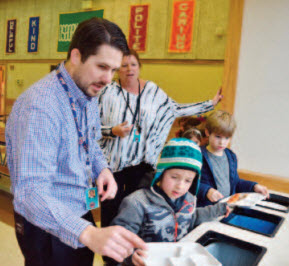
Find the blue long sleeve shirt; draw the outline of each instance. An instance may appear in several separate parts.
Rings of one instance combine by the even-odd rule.
[[[89,186],[85,165],[86,154],[84,148],[79,143],[77,130],[67,94],[60,83],[54,71],[33,85],[16,100],[6,126],[7,161],[12,184],[11,189],[14,196],[13,202],[15,211],[25,217],[29,222],[58,237],[61,241],[74,248],[83,246],[79,241],[79,237],[82,232],[90,223],[80,217],[87,212],[85,204],[85,191]],[[89,154],[94,180],[98,177],[99,173],[108,166],[97,141],[101,136],[97,99],[87,97],[76,85],[62,63],[59,68],[68,86],[76,107],[77,116],[81,130],[89,145]]]
[[[216,179],[210,160],[208,156],[208,152],[205,146],[202,146],[201,149],[203,157],[203,164],[201,172],[201,176],[199,190],[197,197],[197,203],[198,207],[202,207],[214,204],[208,200],[207,196],[206,196],[210,188],[213,188],[217,190]],[[228,159],[229,164],[229,168],[230,196],[236,193],[245,192],[254,192],[254,186],[258,183],[246,180],[240,179],[237,170],[237,158],[235,154],[230,149],[226,148],[224,151]]]

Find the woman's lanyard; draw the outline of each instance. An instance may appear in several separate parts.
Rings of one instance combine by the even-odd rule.
[[[136,118],[138,115],[138,120],[136,124],[136,128],[139,133],[141,132],[140,121],[140,97],[141,99],[140,85],[139,78],[138,80],[138,85],[139,94],[137,99],[137,103],[135,112],[133,113],[132,109],[130,108],[129,101],[129,93],[127,100],[126,98],[123,91],[121,84],[121,83],[120,79],[119,82],[121,89],[122,94],[126,103],[126,105],[129,109],[133,117],[132,125],[133,124],[136,122]]]
[[[71,108],[74,118],[76,126],[78,133],[79,144],[82,145],[86,153],[86,172],[89,179],[89,186],[92,187],[92,176],[90,162],[88,145],[87,141],[84,138],[79,126],[76,111],[75,104],[72,97],[70,92],[61,72],[60,72],[58,68],[56,72],[57,76],[57,77],[60,83],[66,92],[68,96],[70,103]],[[86,111],[86,106],[85,108],[85,113]]]

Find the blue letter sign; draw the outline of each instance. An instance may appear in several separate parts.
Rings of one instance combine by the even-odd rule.
[[[29,26],[28,43],[28,52],[37,52],[38,50],[38,46],[39,28],[39,17],[30,17],[29,20]]]

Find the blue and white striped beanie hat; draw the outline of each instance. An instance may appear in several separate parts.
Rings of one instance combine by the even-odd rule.
[[[162,176],[165,170],[173,168],[186,169],[195,171],[197,174],[194,180],[190,191],[195,195],[197,194],[200,180],[202,164],[202,155],[201,151],[199,147],[195,142],[185,138],[173,138],[165,145],[162,151],[160,159],[157,165],[157,170],[151,185],[152,186],[158,182]]]

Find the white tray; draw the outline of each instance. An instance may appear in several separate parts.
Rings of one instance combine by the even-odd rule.
[[[185,242],[169,243],[147,243],[148,247],[147,258],[143,258],[145,265],[150,266],[205,266],[221,266],[221,263],[208,252],[204,247],[197,243],[190,241]]]
[[[265,199],[265,196],[259,193],[237,193],[233,195],[220,200],[220,202],[227,202],[229,206],[245,206],[250,207],[255,205]],[[237,201],[233,202],[232,203],[228,202],[233,196],[234,198],[236,194],[237,196],[238,194],[239,198]]]

